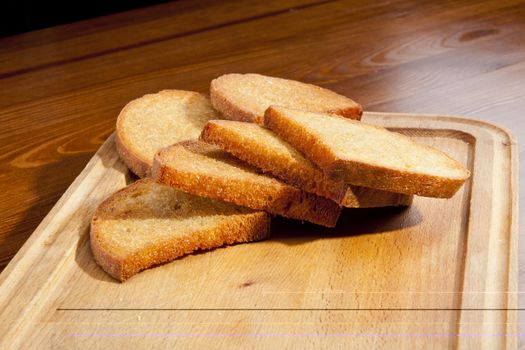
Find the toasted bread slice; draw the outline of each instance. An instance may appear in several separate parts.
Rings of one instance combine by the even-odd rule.
[[[197,250],[210,249],[229,244],[254,241],[266,238],[269,234],[270,216],[262,211],[255,211],[228,203],[199,197],[179,191],[168,186],[161,185],[148,178],[137,182],[117,192],[104,201],[96,210],[91,223],[91,248],[96,261],[107,273],[118,280],[123,281],[143,270],[159,264],[168,262]]]
[[[316,166],[312,162],[305,158],[289,144],[278,137],[275,133],[257,124],[226,120],[211,120],[205,126],[201,135],[201,140],[216,145],[242,160],[284,181],[305,191],[329,198],[341,205],[347,207],[378,207],[404,205],[409,205],[412,200],[412,196],[362,187],[350,186],[341,181],[331,180]]]
[[[360,119],[362,112],[361,105],[346,97],[321,87],[292,80],[272,77],[256,74],[227,74],[211,81],[210,96],[214,108],[221,112],[224,118],[233,120],[253,122],[264,125],[264,112],[271,105],[278,105],[318,112],[326,112],[338,114],[347,118]]]
[[[163,149],[156,154],[152,170],[152,177],[157,181],[197,195],[222,200],[255,209],[262,210],[285,217],[308,221],[318,224],[331,227],[335,226],[341,208],[334,202],[328,199],[311,194],[286,184],[272,177],[260,174],[252,167],[227,153],[219,148],[200,141],[185,141]]]
[[[469,172],[461,164],[435,148],[417,143],[409,137],[389,131],[384,128],[346,119],[339,116],[301,111],[283,107],[273,106],[266,111],[266,125],[315,163],[329,176],[333,179],[360,186],[370,187],[387,191],[424,196],[449,198],[457,191],[469,176]]]
[[[220,116],[214,111],[208,98],[200,93],[176,90],[164,90],[154,94],[149,94],[128,103],[123,109],[118,117],[116,127],[116,144],[119,155],[126,165],[139,177],[146,177],[152,165],[154,154],[161,148],[189,138],[197,138],[206,122],[211,119],[216,119]]]

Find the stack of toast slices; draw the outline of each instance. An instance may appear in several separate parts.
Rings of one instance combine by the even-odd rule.
[[[95,261],[113,278],[123,281],[145,269],[174,260],[197,250],[213,249],[225,245],[256,241],[270,237],[270,216],[275,215],[329,227],[335,227],[343,208],[367,208],[410,205],[414,195],[441,198],[451,198],[471,175],[464,166],[437,149],[420,144],[408,137],[361,121],[362,107],[351,99],[321,87],[296,81],[254,74],[226,74],[210,82],[210,98],[200,93],[176,90],[166,90],[144,96],[128,103],[118,116],[116,128],[116,147],[123,162],[141,179],[112,195],[99,205],[92,218],[90,240]]]

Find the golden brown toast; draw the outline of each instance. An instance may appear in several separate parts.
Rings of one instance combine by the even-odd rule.
[[[154,155],[159,149],[183,140],[191,138],[197,138],[206,122],[211,119],[216,119],[220,116],[212,107],[208,97],[195,92],[176,90],[164,90],[154,94],[149,94],[128,103],[121,112],[117,120],[116,129],[116,143],[119,154],[124,163],[139,177],[146,177],[152,165]]]
[[[318,86],[297,81],[255,74],[225,74],[213,80],[210,86],[210,97],[214,108],[221,112],[224,118],[233,120],[253,122],[264,125],[264,112],[271,105],[279,105],[312,111],[334,113],[351,119],[360,119],[362,112],[361,105],[346,97]]]
[[[258,173],[254,168],[232,156],[219,148],[200,141],[185,141],[163,149],[156,154],[152,170],[152,177],[160,183],[166,184],[187,192],[202,196],[225,201],[259,210],[264,210],[271,213],[294,219],[303,220],[330,227],[334,227],[341,210],[337,203],[325,198],[305,192],[295,187],[286,184],[272,177]]]
[[[331,180],[316,166],[302,155],[289,144],[278,137],[275,133],[257,124],[227,120],[211,120],[205,126],[200,136],[203,141],[216,145],[240,159],[280,179],[289,184],[305,191],[329,198],[341,205],[347,207],[378,207],[404,205],[409,205],[412,200],[412,196],[362,187],[350,186],[341,181]]]
[[[159,264],[168,262],[197,250],[210,249],[229,244],[254,241],[266,238],[269,234],[270,216],[262,211],[255,211],[228,203],[196,196],[179,191],[171,187],[158,184],[150,179],[140,180],[110,196],[96,209],[91,225],[91,248],[96,261],[107,273],[118,280],[123,281],[143,270]]]
[[[266,111],[265,120],[268,127],[320,167],[332,179],[355,185],[379,189],[387,191],[431,197],[449,198],[454,195],[471,174],[458,162],[439,150],[416,142],[408,137],[388,130],[384,128],[327,114],[307,112],[273,105]]]

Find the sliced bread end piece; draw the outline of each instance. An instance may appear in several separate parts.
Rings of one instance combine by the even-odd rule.
[[[210,87],[210,97],[214,108],[221,112],[224,118],[232,120],[253,122],[264,125],[264,111],[271,105],[281,105],[293,108],[337,114],[352,119],[360,119],[363,111],[361,105],[351,99],[327,89],[293,80],[273,77],[250,73],[246,74],[237,74],[233,73],[220,76],[212,81]]]
[[[381,127],[350,120],[333,115],[301,111],[273,105],[267,110],[265,119],[266,125],[320,167],[329,177],[352,185],[361,186],[393,192],[431,197],[448,198],[454,195],[470,175],[470,172],[459,163],[441,151],[429,146],[418,143],[408,137]]]
[[[184,141],[157,152],[152,169],[152,177],[160,183],[166,184],[187,192],[202,196],[226,201],[258,210],[264,210],[271,213],[294,219],[303,220],[330,227],[335,226],[341,210],[337,203],[329,199],[305,192],[295,187],[286,184],[272,177],[258,173],[256,169],[241,161],[219,148],[200,141]]]
[[[116,279],[123,281],[143,270],[170,261],[197,250],[213,249],[225,245],[259,240],[269,236],[270,217],[266,213],[236,206],[231,204],[200,197],[178,191],[168,186],[159,185],[150,179],[143,179],[115,193],[98,206],[92,219],[90,236],[91,248],[96,261],[107,273]]]
[[[116,125],[116,144],[118,153],[126,165],[138,176],[142,178],[147,176],[151,167],[154,155],[159,149],[185,139],[198,137],[205,123],[209,120],[218,118],[218,113],[212,108],[209,98],[197,92],[174,90],[164,90],[154,94],[149,94],[129,102],[119,114]]]

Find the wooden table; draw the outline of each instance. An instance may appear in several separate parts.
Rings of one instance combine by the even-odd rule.
[[[116,116],[125,103],[144,94],[167,88],[207,91],[210,80],[226,72],[256,72],[312,82],[350,96],[364,105],[364,110],[462,115],[488,120],[508,128],[518,139],[525,140],[525,1],[457,1],[453,2],[423,1],[321,1],[317,0],[237,1],[228,2],[205,0],[201,1],[180,1],[6,38],[0,39],[0,168],[0,186],[3,196],[0,206],[0,267],[6,265],[57,200],[80,172],[97,149],[113,130]],[[525,266],[525,255],[520,247],[520,265]],[[525,278],[522,268],[521,287]],[[525,150],[521,142],[520,153]]]

